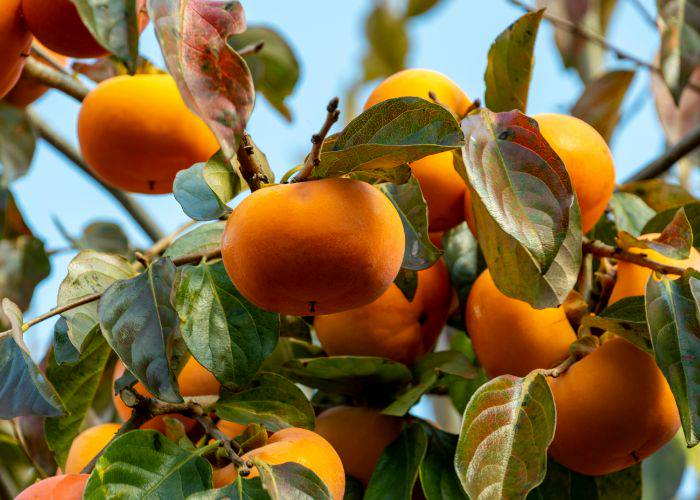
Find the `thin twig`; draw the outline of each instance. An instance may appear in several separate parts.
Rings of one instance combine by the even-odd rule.
[[[263,49],[265,45],[265,41],[261,41],[254,44],[248,45],[238,50],[238,54],[242,57],[252,55],[258,53]]]
[[[72,78],[75,76],[62,65],[60,61],[56,59],[54,55],[41,45],[34,41],[31,47],[31,55],[36,58],[43,60],[53,68],[58,71],[59,71]]]
[[[96,293],[84,297],[75,301],[53,309],[39,316],[30,320],[23,324],[23,331],[27,331],[31,327],[50,318],[86,304],[97,301],[101,298],[102,293]],[[179,258],[173,259],[174,265],[179,267],[183,265],[216,259],[221,257],[221,249],[219,248],[211,251],[186,255]]]
[[[338,121],[340,114],[340,110],[338,109],[339,101],[339,97],[334,97],[328,104],[326,109],[327,113],[325,121],[319,133],[313,135],[311,140],[312,144],[312,149],[305,161],[304,165],[294,178],[290,182],[301,182],[306,180],[312,173],[315,167],[320,164],[320,153],[325,139],[334,123]]]
[[[252,192],[256,191],[262,187],[262,183],[268,181],[267,177],[263,173],[255,157],[255,149],[252,144],[248,135],[244,133],[241,138],[241,142],[237,151],[237,158],[239,163],[241,174]]]
[[[244,462],[232,447],[231,440],[228,436],[218,429],[209,415],[204,414],[195,418],[202,426],[207,434],[211,437],[221,442],[231,461],[236,467],[238,469],[238,473],[244,477],[248,476],[250,473],[251,464]]]
[[[553,378],[557,378],[566,372],[577,360],[575,356],[571,355],[561,363],[553,368],[549,369],[545,369],[539,370],[544,376],[548,376]]]
[[[663,264],[648,258],[644,253],[633,253],[627,250],[617,247],[610,246],[600,241],[596,240],[591,241],[584,239],[583,246],[583,252],[604,258],[609,258],[638,265],[666,275],[682,275],[687,268]]]
[[[59,90],[79,101],[83,102],[90,90],[77,79],[73,77],[55,69],[48,65],[43,63],[32,57],[28,57],[24,69],[25,74],[45,85]]]
[[[128,194],[120,190],[114,188],[106,184],[94,176],[90,169],[76,148],[53,130],[35,111],[29,109],[28,112],[31,120],[40,137],[45,140],[58,151],[112,195],[117,201],[141,228],[152,241],[157,241],[163,237],[161,230],[142,206]]]
[[[625,182],[630,182],[649,179],[656,177],[662,174],[672,167],[676,162],[693,151],[700,146],[700,125],[698,125],[671,147],[661,156],[644,167],[628,178]]]

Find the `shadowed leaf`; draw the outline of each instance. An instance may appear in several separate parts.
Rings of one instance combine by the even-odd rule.
[[[217,221],[206,224],[203,224],[188,232],[176,239],[170,247],[165,251],[164,256],[169,257],[173,259],[187,255],[198,253],[205,253],[214,250],[220,246],[222,234],[226,225],[226,221]]]
[[[0,103],[0,183],[3,187],[26,174],[32,162],[36,146],[36,133],[25,110],[5,103]]]
[[[10,299],[23,310],[28,309],[32,299],[36,286],[50,274],[50,261],[42,242],[33,236],[23,235],[13,240],[0,240],[0,297]]]
[[[378,2],[366,18],[365,33],[368,44],[368,50],[363,59],[364,81],[368,81],[378,78],[388,76],[404,69],[409,46],[409,40],[404,17],[396,15],[389,6]]]
[[[596,315],[586,315],[582,318],[581,326],[585,328],[598,328],[619,335],[646,352],[653,354],[652,346],[646,319],[644,296],[634,296],[632,297],[625,297],[614,303]]]
[[[654,233],[660,233],[671,223],[678,213],[678,207],[665,210],[659,213],[646,223],[641,234]],[[692,230],[693,238],[693,246],[700,249],[700,202],[693,202],[682,206],[683,210]]]
[[[657,0],[657,4],[661,34],[660,67],[665,81],[676,103],[680,100],[681,94],[691,77],[692,73],[700,64],[700,2],[696,0]]]
[[[400,289],[406,299],[411,303],[414,299],[418,284],[418,276],[417,271],[401,268],[398,274],[394,280],[394,284]]]
[[[636,195],[629,193],[614,193],[609,203],[615,225],[618,231],[624,231],[634,236],[638,236],[641,234],[645,224],[655,215],[654,210],[650,208],[647,204]]]
[[[420,466],[420,481],[423,493],[427,500],[458,499],[468,499],[456,474],[453,464],[457,444],[458,436],[443,431],[428,425],[424,425],[428,438],[427,452]]]
[[[693,233],[692,228],[682,206],[676,212],[674,217],[658,236],[651,240],[637,239],[627,233],[623,232],[619,234],[617,240],[618,246],[625,249],[634,248],[646,248],[654,250],[668,257],[675,259],[688,259],[693,242]]]
[[[682,187],[675,184],[670,184],[661,179],[652,179],[648,180],[627,183],[617,187],[618,191],[634,194],[641,198],[649,207],[658,212],[664,211],[673,208],[689,203],[694,202],[695,198]]]

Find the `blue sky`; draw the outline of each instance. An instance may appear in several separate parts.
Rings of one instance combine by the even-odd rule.
[[[334,95],[342,96],[361,70],[361,61],[364,48],[363,20],[373,3],[369,0],[346,2],[282,2],[278,0],[242,1],[250,24],[263,24],[279,29],[291,43],[302,63],[301,80],[289,103],[295,121],[287,123],[260,97],[248,128],[256,142],[266,153],[276,173],[280,174],[299,163],[310,147],[310,136],[322,123],[326,103]],[[436,69],[453,78],[472,99],[483,96],[483,77],[488,49],[494,38],[523,12],[504,0],[443,0],[440,6],[410,24],[411,49],[408,66]],[[52,220],[57,217],[70,232],[77,234],[92,220],[108,220],[122,223],[135,245],[147,245],[147,240],[113,200],[86,176],[65,161],[49,147],[41,144],[29,174],[12,187],[19,204],[32,229],[44,240],[49,249],[66,247]],[[639,72],[624,105],[626,118],[611,143],[615,156],[619,180],[661,152],[665,141],[650,97],[648,72]],[[577,99],[582,87],[576,75],[564,69],[554,46],[552,27],[543,22],[536,46],[536,60],[530,96],[529,112],[563,112]],[[658,45],[658,36],[627,0],[619,0],[619,6],[611,25],[611,41],[641,58],[651,61]],[[57,92],[50,92],[35,107],[56,129],[76,143],[76,120],[79,104]],[[57,290],[72,254],[53,256],[51,276],[39,286],[28,316],[32,317],[55,306]],[[172,195],[156,196],[138,195],[139,199],[166,231],[171,231],[187,220]],[[47,322],[33,329],[26,337],[34,352],[40,352],[47,343],[52,324]],[[142,35],[142,53],[158,63],[162,59],[151,27]],[[370,84],[360,95],[360,106],[371,89]],[[611,67],[625,67],[624,62],[611,59]],[[653,0],[642,0],[653,12]]]

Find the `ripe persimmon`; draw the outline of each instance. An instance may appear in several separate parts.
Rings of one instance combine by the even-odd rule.
[[[329,442],[339,455],[347,474],[359,480],[366,486],[369,482],[379,459],[387,446],[393,442],[401,432],[403,424],[401,418],[381,414],[379,410],[366,407],[337,406],[324,411],[317,417],[315,430]]]
[[[79,474],[83,469],[110,441],[114,437],[121,426],[116,423],[104,423],[87,429],[82,432],[74,439],[70,448],[66,462],[65,469],[66,474]]]
[[[401,266],[405,241],[403,226],[397,211],[387,197],[369,183],[343,178],[330,178],[297,183],[276,185],[259,189],[243,200],[234,210],[228,221],[222,240],[222,254],[225,267],[237,289],[250,301],[263,309],[297,316],[328,314],[359,307],[373,301],[390,287]]]
[[[96,176],[111,186],[133,192],[152,194],[160,194],[172,192],[173,181],[178,171],[189,167],[195,163],[208,160],[219,148],[218,142],[205,123],[186,106],[172,77],[168,75],[152,74],[151,75],[119,76],[104,81],[91,91],[83,103],[78,120],[78,134],[81,150],[86,161]]]
[[[464,220],[463,207],[466,186],[464,181],[453,167],[453,153],[449,151],[422,158],[411,163],[412,172],[419,182],[428,207],[429,227],[431,231],[443,231],[452,227]],[[391,98],[414,96],[430,100],[429,92],[433,92],[440,102],[458,116],[463,116],[472,103],[455,82],[438,72],[425,69],[407,69],[394,74],[379,84],[372,93],[365,104],[365,109]]]
[[[673,395],[666,380],[652,357],[622,338],[614,337],[572,366],[561,376],[548,380],[554,396],[557,414],[556,431],[549,452],[556,461],[577,472],[589,475],[600,475],[615,472],[635,464],[655,452],[675,435],[680,425],[680,419]]]
[[[37,100],[47,92],[50,88],[23,72],[16,84],[8,94],[4,101],[19,107],[25,107],[31,104]],[[48,49],[44,48],[54,61],[64,66],[67,62],[67,58]],[[50,63],[43,58],[37,60],[42,63],[50,66]]]
[[[617,264],[617,278],[610,297],[609,302],[611,304],[625,297],[634,296],[645,295],[646,285],[648,280],[652,273],[651,269],[627,262],[622,261]],[[630,252],[639,254],[642,253],[652,260],[661,264],[679,267],[691,267],[700,271],[700,253],[695,248],[691,248],[689,257],[686,259],[673,259],[662,254],[654,250],[646,248],[630,248]],[[660,235],[651,233],[650,234],[642,235],[640,239],[652,240]],[[669,278],[677,278],[677,276],[669,275]]]
[[[89,478],[89,474],[68,474],[64,475],[58,475],[44,479],[35,483],[24,490],[14,500],[78,500],[82,499],[84,488]]]
[[[289,462],[298,463],[314,472],[326,485],[331,495],[334,500],[342,500],[345,489],[345,473],[339,456],[330,444],[318,434],[303,428],[287,428],[276,432],[269,438],[266,445],[248,452],[241,457],[245,461],[255,459],[261,460],[271,465],[277,465]],[[221,487],[232,483],[237,477],[237,472],[231,464],[223,468],[214,470],[213,478],[215,487]],[[249,477],[254,477],[258,475],[257,469],[253,469]]]
[[[314,321],[314,327],[323,348],[329,355],[359,355],[383,357],[407,364],[412,364],[419,357],[427,353],[433,346],[446,321],[452,300],[452,293],[447,268],[442,260],[438,260],[434,265],[429,268],[418,272],[418,284],[414,298],[409,302],[401,290],[394,283],[378,298],[369,304],[353,309],[333,314],[317,316]]]
[[[471,338],[477,358],[489,376],[493,377],[505,374],[524,376],[534,369],[541,368],[549,368],[566,358],[570,344],[576,340],[576,335],[567,318],[563,307],[537,310],[526,303],[506,296],[498,290],[487,269],[476,280],[468,297],[465,314],[467,330]]]
[[[2,98],[14,87],[20,76],[32,42],[32,36],[21,13],[21,0],[3,0],[0,4],[0,98]]]

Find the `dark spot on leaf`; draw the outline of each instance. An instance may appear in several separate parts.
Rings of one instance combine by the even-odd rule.
[[[153,446],[156,451],[159,451],[162,447],[161,438],[160,434],[155,434],[154,437],[153,442]]]
[[[507,130],[503,130],[498,136],[498,139],[501,140],[506,140],[509,138],[510,134],[511,133]]]

